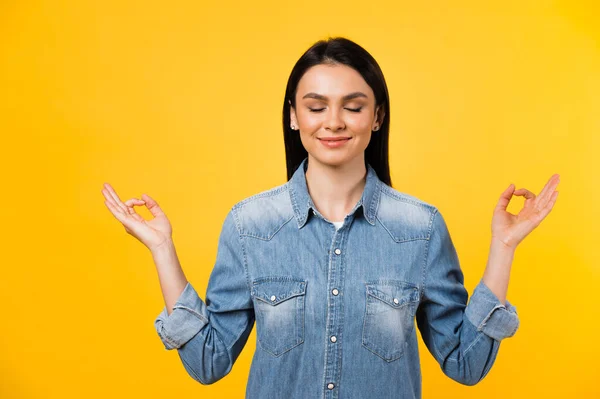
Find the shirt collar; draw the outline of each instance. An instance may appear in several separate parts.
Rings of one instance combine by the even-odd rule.
[[[308,212],[312,209],[317,210],[308,192],[305,174],[308,164],[307,156],[297,168],[288,183],[289,192],[295,216],[298,224],[298,228],[302,228],[306,222],[308,217]],[[362,207],[364,217],[371,225],[375,225],[375,218],[379,201],[380,189],[381,182],[372,166],[367,163],[367,173],[365,186],[362,195],[360,199],[350,213],[354,213],[358,208]]]

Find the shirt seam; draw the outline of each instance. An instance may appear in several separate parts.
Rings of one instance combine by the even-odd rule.
[[[425,291],[427,287],[425,283],[427,274],[427,267],[429,263],[430,244],[434,230],[433,228],[434,224],[435,217],[439,214],[439,210],[435,208],[430,219],[428,236],[427,240],[425,260],[423,267],[422,280],[423,291],[422,292],[421,298],[425,295]],[[484,334],[479,330],[476,336],[463,353],[463,357],[473,346],[480,338],[480,334]],[[441,361],[445,360],[437,348],[434,338],[431,339],[432,346]],[[450,356],[446,357],[446,361],[450,360],[457,361],[457,359],[455,360]],[[426,314],[426,318],[429,324],[431,324],[430,320]],[[459,339],[459,347],[460,345],[460,337]],[[464,317],[464,310],[463,315]]]
[[[427,268],[429,252],[430,244],[431,234],[433,227],[433,220],[438,210],[434,208],[434,212],[432,212],[429,222],[428,236],[426,242],[426,246],[424,260],[422,268],[422,283],[421,281],[422,289],[420,299],[421,302],[425,294],[426,286]],[[436,345],[434,337],[432,337],[431,341],[434,351],[438,358],[437,361],[442,363],[443,358]],[[429,326],[431,323],[427,313],[425,313],[426,319]]]
[[[173,306],[173,311],[176,309],[182,309],[187,311],[191,313],[197,317],[201,320],[206,323],[208,323],[208,319],[204,316],[193,309],[187,306],[181,304],[177,304]]]
[[[237,209],[235,206],[231,208],[231,212],[233,217],[236,230],[241,249],[242,251],[243,265],[245,276],[247,291],[248,296],[251,297],[251,287],[249,275],[248,271],[246,251],[243,239],[241,233],[240,235],[241,227],[239,224],[238,216],[236,211]],[[239,338],[244,332],[249,324],[246,324],[238,336],[233,340],[231,345],[227,347],[228,353],[233,347]]]
[[[476,336],[472,343],[468,346],[462,354],[464,359],[468,353],[481,339],[483,335],[486,335],[482,332],[477,332]],[[449,356],[447,360],[450,361],[458,362],[458,355],[455,359],[451,356]]]
[[[161,327],[158,332],[160,337],[164,339],[171,347],[171,349],[179,347],[178,346],[178,344],[173,341],[166,333],[162,333],[161,331],[163,327],[161,324],[160,328]]]
[[[421,300],[425,293],[426,288],[427,269],[429,253],[432,233],[433,227],[433,222],[438,211],[435,207],[433,211],[429,221],[429,225],[426,248],[425,253],[424,261],[422,269],[422,285],[423,289],[421,295]]]
[[[237,212],[236,213],[237,208],[235,206],[231,208],[231,212],[234,220],[234,224],[236,229],[237,235],[240,245],[242,251],[243,265],[245,275],[246,285],[250,294],[251,288],[248,271],[247,262],[246,250],[245,248],[244,241],[241,234],[241,227],[239,223]]]

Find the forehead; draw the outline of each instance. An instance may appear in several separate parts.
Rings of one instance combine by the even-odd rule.
[[[320,64],[312,67],[307,70],[298,83],[297,91],[298,99],[301,99],[305,93],[312,92],[324,95],[332,99],[341,97],[351,92],[360,91],[366,94],[370,100],[374,99],[373,91],[360,74],[354,69],[345,65]]]

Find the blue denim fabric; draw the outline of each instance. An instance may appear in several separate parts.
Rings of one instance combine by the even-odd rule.
[[[415,322],[426,346],[447,376],[462,384],[473,385],[486,376],[495,361],[501,340],[514,335],[519,325],[516,309],[508,300],[504,306],[481,279],[469,300],[458,258],[443,216],[435,207],[407,194],[399,192],[380,181],[372,167],[368,164],[366,183],[361,199],[347,216],[339,230],[316,209],[308,193],[305,177],[307,162],[306,158],[288,182],[240,201],[230,209],[222,226],[215,265],[210,277],[204,302],[189,282],[169,315],[164,308],[155,321],[155,328],[166,349],[177,349],[183,365],[191,377],[203,384],[212,384],[227,375],[244,346],[256,320],[257,341],[246,389],[246,398],[332,398],[353,399],[420,398],[422,381]]]

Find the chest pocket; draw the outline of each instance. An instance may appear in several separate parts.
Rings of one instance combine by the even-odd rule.
[[[306,281],[294,277],[282,276],[274,276],[270,277],[264,277],[254,280],[252,286],[252,296],[255,310],[257,327],[257,339],[261,348],[275,356],[279,356],[304,342],[304,324]]]
[[[407,282],[398,280],[382,280],[374,282],[365,282],[366,294],[366,306],[364,318],[362,338],[362,345],[367,349],[383,359],[389,362],[399,359],[403,355],[414,328],[414,317],[419,301],[419,292],[417,286]]]

